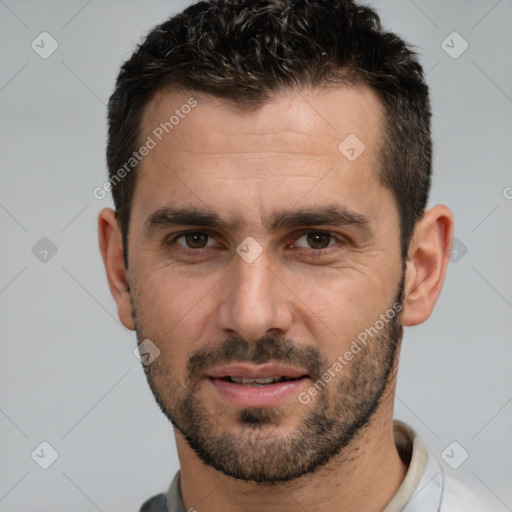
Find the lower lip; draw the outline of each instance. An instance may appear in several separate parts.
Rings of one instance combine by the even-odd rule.
[[[239,384],[216,378],[209,378],[209,380],[223,398],[233,405],[244,407],[272,407],[280,405],[286,399],[292,396],[298,396],[299,392],[305,385],[308,378],[304,377],[296,380],[282,382],[261,386],[252,386]]]

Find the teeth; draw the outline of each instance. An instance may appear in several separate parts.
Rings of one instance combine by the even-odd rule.
[[[277,377],[259,378],[253,379],[233,377],[229,378],[232,382],[240,384],[253,385],[265,385],[270,384],[276,382],[280,382],[286,378],[281,376],[275,376]]]
[[[257,378],[253,381],[259,384],[266,384],[271,383],[282,379],[279,377],[271,377],[267,378]],[[247,383],[253,379],[243,379],[243,383]]]

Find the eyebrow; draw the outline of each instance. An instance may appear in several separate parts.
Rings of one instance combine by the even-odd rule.
[[[269,219],[263,219],[263,225],[269,233],[286,228],[295,228],[303,226],[328,225],[345,226],[351,226],[368,235],[372,234],[371,223],[368,217],[360,213],[355,212],[339,204],[332,204],[319,207],[305,208],[274,213]],[[227,230],[234,230],[240,227],[241,220],[228,221],[213,211],[191,207],[176,208],[172,207],[164,207],[153,212],[145,221],[146,231],[152,231],[161,227],[185,225],[213,228],[221,228]]]
[[[293,228],[301,226],[328,225],[345,226],[352,226],[369,233],[371,232],[371,223],[369,218],[362,214],[353,211],[341,205],[336,204],[326,205],[327,206],[308,208],[282,212],[272,217],[271,222],[265,225],[269,231],[287,228]]]
[[[163,226],[192,225],[206,227],[214,227],[228,229],[235,229],[239,223],[229,223],[221,218],[216,212],[193,208],[188,207],[182,208],[165,207],[155,211],[146,219],[145,223],[146,229],[150,231],[156,228]]]

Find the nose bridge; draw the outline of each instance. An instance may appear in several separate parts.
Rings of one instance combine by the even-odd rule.
[[[291,315],[282,286],[269,267],[269,262],[265,252],[255,260],[250,263],[246,261],[240,256],[234,264],[235,266],[229,276],[230,281],[221,305],[220,317],[221,327],[225,330],[235,331],[246,340],[255,340],[263,336],[271,329],[288,330],[291,320]]]

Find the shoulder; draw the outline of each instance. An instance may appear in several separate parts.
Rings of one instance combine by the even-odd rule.
[[[159,494],[154,496],[146,501],[144,503],[140,508],[139,512],[168,512],[167,499],[165,494]]]
[[[180,471],[178,470],[172,480],[167,492],[156,495],[146,501],[140,508],[139,512],[185,512],[180,490]]]

